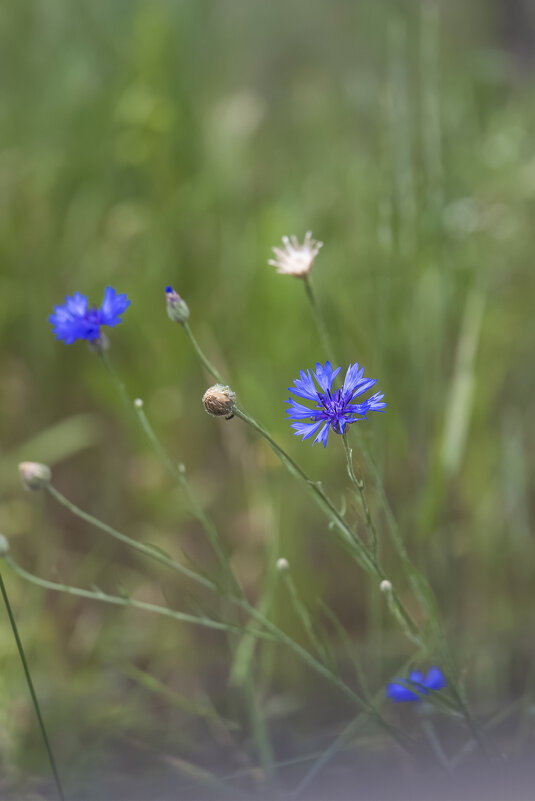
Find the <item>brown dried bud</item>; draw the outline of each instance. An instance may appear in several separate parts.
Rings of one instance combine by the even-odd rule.
[[[211,415],[216,417],[223,416],[227,417],[232,416],[235,409],[235,403],[236,395],[228,386],[217,384],[208,389],[204,394],[202,401],[206,411]]]

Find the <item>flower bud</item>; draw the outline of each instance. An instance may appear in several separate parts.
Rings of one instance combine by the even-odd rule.
[[[32,462],[23,462],[19,464],[19,471],[22,481],[24,487],[29,490],[38,490],[43,489],[49,486],[51,479],[51,471],[48,466],[40,463]]]
[[[134,405],[136,409],[143,409],[144,405],[144,403],[142,399],[140,398],[136,398],[134,401]]]
[[[276,565],[278,571],[281,572],[286,572],[288,571],[290,567],[289,563],[287,559],[283,557],[282,557],[277,560]]]
[[[183,324],[188,320],[190,312],[186,303],[177,292],[174,291],[171,286],[166,286],[166,296],[167,314],[172,321]]]
[[[204,394],[202,400],[205,409],[210,415],[218,417],[219,416],[231,417],[235,409],[235,403],[236,395],[228,386],[217,384],[208,389]]]
[[[0,533],[0,557],[2,557],[6,555],[9,551],[9,543],[7,539],[4,535]]]
[[[379,586],[381,591],[385,594],[389,594],[392,590],[392,585],[390,581],[386,579],[385,579],[381,581]]]

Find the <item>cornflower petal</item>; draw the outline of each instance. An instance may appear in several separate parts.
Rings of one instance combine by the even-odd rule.
[[[443,673],[437,666],[431,666],[428,671],[425,679],[424,684],[428,689],[436,691],[442,689],[447,686],[447,683]]]
[[[317,430],[321,424],[321,420],[317,422],[311,423],[309,424],[297,422],[293,423],[291,427],[294,429],[294,436],[302,436],[303,440],[307,439],[313,435]]]
[[[297,419],[316,418],[317,413],[309,408],[302,405],[291,398],[287,401],[292,405],[287,410],[289,417],[294,417],[292,418]]]
[[[328,392],[331,388],[334,379],[339,373],[341,368],[339,366],[334,372],[329,361],[327,361],[324,367],[319,363],[316,364],[316,370],[314,375],[318,384],[324,392]]]
[[[403,702],[418,701],[420,697],[401,683],[399,679],[386,685],[386,696],[396,702]]]
[[[325,423],[321,429],[318,433],[313,443],[313,445],[317,443],[321,443],[325,447],[326,447],[329,430],[329,423]]]
[[[295,388],[289,386],[288,390],[301,397],[316,401],[317,399],[317,391],[312,378],[309,372],[300,371],[301,379],[296,379],[294,382]]]
[[[353,393],[352,396],[354,398],[364,393],[365,392],[377,383],[377,379],[361,379],[358,386]]]
[[[131,303],[125,293],[117,294],[116,290],[111,286],[107,286],[104,293],[103,301],[100,308],[100,318],[101,324],[112,327],[118,324],[122,321],[120,316]]]
[[[344,394],[347,392],[352,392],[358,385],[359,380],[361,379],[364,373],[364,367],[359,369],[359,364],[355,362],[354,366],[350,364],[346,372],[344,383],[342,390]]]

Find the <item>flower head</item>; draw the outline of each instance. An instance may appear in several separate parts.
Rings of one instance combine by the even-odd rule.
[[[360,404],[355,399],[376,384],[376,380],[364,377],[364,368],[357,363],[348,367],[342,389],[332,390],[333,381],[340,371],[340,366],[334,371],[328,361],[324,366],[317,362],[315,371],[300,371],[301,378],[294,381],[294,386],[288,389],[298,396],[314,403],[313,409],[303,405],[292,398],[288,399],[289,406],[287,410],[289,419],[293,420],[292,427],[296,435],[301,435],[304,440],[316,434],[313,444],[320,442],[326,447],[329,428],[338,434],[343,434],[347,425],[365,418],[368,411],[383,411],[387,404],[382,401],[384,394],[377,393]]]
[[[212,416],[224,416],[228,419],[232,418],[236,405],[236,395],[227,385],[217,384],[207,389],[204,394],[202,400],[206,412]]]
[[[276,247],[272,249],[276,256],[276,259],[272,259],[267,262],[271,265],[277,267],[277,273],[291,275],[298,277],[304,277],[308,274],[323,243],[312,239],[311,233],[309,230],[305,235],[303,244],[300,244],[296,236],[292,235],[289,239],[286,235],[282,237],[284,248]]]
[[[430,695],[429,691],[437,691],[447,686],[447,682],[440,668],[433,666],[429,668],[425,678],[421,671],[417,670],[411,671],[408,679],[397,679],[393,682],[388,684],[386,688],[386,696],[396,702],[405,702],[420,701],[422,696]]]
[[[84,339],[91,342],[101,338],[101,326],[113,327],[121,322],[121,315],[131,303],[126,294],[118,294],[114,288],[109,286],[105,289],[103,301],[99,309],[95,306],[90,308],[87,297],[78,292],[65,298],[65,304],[54,306],[54,313],[49,316],[49,321],[52,325],[54,334],[58,340],[62,340],[67,344],[71,344],[78,339]]]

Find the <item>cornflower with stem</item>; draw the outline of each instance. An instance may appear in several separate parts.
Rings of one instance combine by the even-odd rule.
[[[389,591],[384,593],[390,610],[407,637],[421,649],[431,652],[437,647],[444,661],[444,667],[452,693],[469,729],[483,751],[487,750],[481,734],[468,708],[463,692],[456,679],[457,673],[440,621],[435,598],[427,580],[413,564],[409,558],[391,509],[387,503],[387,517],[389,521],[389,530],[405,570],[422,608],[427,614],[430,624],[430,633],[421,631],[405,607],[394,587],[389,583]],[[264,438],[289,472],[303,483],[338,531],[340,541],[362,568],[376,579],[379,586],[383,582],[388,581],[373,551],[373,545],[377,540],[376,530],[368,506],[363,479],[357,479],[351,466],[368,526],[372,523],[373,533],[369,528],[371,548],[367,548],[362,541],[354,537],[352,530],[323,489],[321,482],[313,482],[297,464],[271,436],[267,430],[242,408],[238,407],[233,399],[227,410],[240,419]],[[192,334],[185,329],[202,363],[221,385],[225,380],[206,356]],[[380,403],[381,399],[374,396],[368,402]],[[384,502],[388,502],[382,485],[381,497]],[[363,443],[363,438],[357,430],[358,441]],[[327,441],[324,435],[323,444]]]
[[[59,798],[63,801],[65,798],[57,767],[50,743],[31,675],[28,663],[8,596],[6,587],[0,570],[0,590],[10,623],[25,676],[28,688],[43,740]],[[9,547],[4,536],[0,534],[0,558],[2,558],[8,563],[10,563],[10,558],[8,554]]]
[[[344,546],[361,567],[376,578],[378,584],[386,578],[380,567],[372,557],[364,543],[355,537],[350,527],[323,489],[321,482],[314,482],[272,437],[267,430],[242,408],[234,403],[234,394],[224,384],[224,379],[201,349],[195,339],[195,349],[198,354],[202,354],[201,362],[219,382],[218,392],[225,388],[230,393],[228,409],[223,403],[221,415],[229,416],[229,412],[240,419],[264,438],[286,468],[295,477],[300,480],[314,498],[316,502],[333,523]],[[394,590],[389,597],[389,607],[409,638],[419,646],[424,644],[422,634]],[[211,414],[215,413],[206,407]],[[183,323],[184,330],[188,333]]]
[[[397,521],[387,497],[381,475],[368,449],[358,426],[353,426],[358,446],[367,467],[373,474],[387,522],[389,533],[419,604],[427,616],[434,642],[429,644],[438,648],[444,663],[451,691],[459,710],[463,716],[470,731],[483,752],[487,753],[488,749],[481,733],[469,710],[462,687],[456,678],[458,674],[442,627],[435,597],[427,579],[414,565],[408,555]],[[373,522],[369,512],[364,481],[356,477],[353,469],[351,453],[344,431],[344,446],[346,453],[347,466],[351,481],[358,489],[370,539],[370,545],[379,546]],[[320,340],[328,356],[332,359],[333,353],[327,325],[309,281],[305,286],[307,298],[310,304]],[[391,591],[386,594],[388,602],[392,602],[393,596]]]

